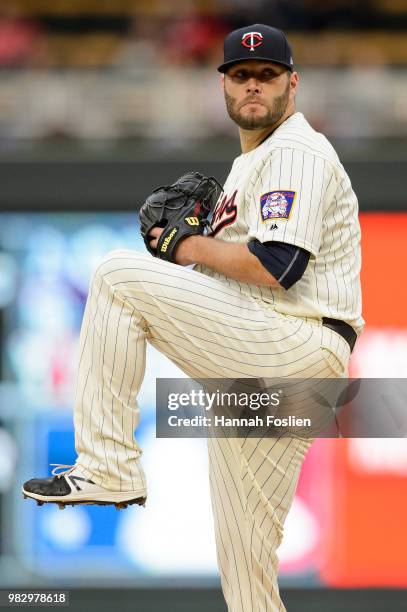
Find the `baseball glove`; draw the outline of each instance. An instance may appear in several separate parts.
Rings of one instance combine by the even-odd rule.
[[[215,178],[205,176],[198,172],[190,172],[178,178],[172,185],[157,188],[146,200],[140,210],[141,233],[148,251],[154,256],[167,261],[174,262],[174,255],[177,245],[185,238],[192,235],[202,235],[209,224],[208,217],[213,210],[222,188]],[[164,228],[157,245],[157,249],[152,249],[149,244],[153,238],[148,235],[154,227]]]

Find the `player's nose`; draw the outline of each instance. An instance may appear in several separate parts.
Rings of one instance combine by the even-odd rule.
[[[252,77],[247,81],[246,86],[246,92],[249,93],[256,92],[260,92],[261,87],[261,83],[254,77]]]

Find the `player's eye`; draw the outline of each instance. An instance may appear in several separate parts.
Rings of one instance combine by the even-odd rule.
[[[242,83],[246,82],[250,77],[251,79],[251,74],[249,71],[243,70],[239,70],[231,75],[232,80],[238,83]]]
[[[267,69],[265,69],[259,74],[257,78],[262,82],[268,82],[279,75],[275,71]]]
[[[258,72],[242,69],[238,70],[230,75],[230,78],[235,82],[241,84],[247,82],[249,79],[254,78],[260,82],[265,83],[270,81],[280,75],[272,69],[267,69]]]

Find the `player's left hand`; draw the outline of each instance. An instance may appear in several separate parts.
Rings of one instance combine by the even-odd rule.
[[[175,250],[174,257],[174,261],[179,265],[184,266],[189,265],[195,263],[191,257],[190,249],[191,241],[195,237],[191,236],[186,238],[178,244]],[[155,238],[150,242],[151,249],[157,249],[158,240],[165,229],[156,227],[150,231],[148,235]]]
[[[155,257],[181,265],[192,263],[190,259],[181,255],[191,248],[178,250],[181,243],[187,239],[191,245],[190,237],[202,236],[209,225],[208,217],[214,208],[222,189],[219,183],[212,177],[207,177],[199,172],[193,171],[185,174],[170,185],[157,188],[148,197],[140,209],[139,213],[141,233],[148,251]],[[177,250],[178,256],[174,257]]]
[[[157,249],[158,240],[164,230],[163,228],[155,227],[149,232],[148,236],[150,237],[154,237],[154,239],[150,241],[150,245],[152,249]]]

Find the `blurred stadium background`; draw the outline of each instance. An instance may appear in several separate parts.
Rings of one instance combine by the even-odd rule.
[[[86,0],[0,0],[0,588],[44,586],[84,589],[75,593],[73,610],[109,609],[189,611],[225,610],[219,590],[207,484],[205,446],[200,441],[155,439],[154,377],[181,374],[152,350],[140,399],[143,413],[140,437],[152,491],[147,508],[120,512],[102,508],[40,509],[20,497],[20,482],[33,475],[47,473],[49,462],[73,463],[74,457],[71,400],[77,339],[91,271],[101,256],[116,246],[143,250],[135,211],[152,189],[193,168],[224,178],[239,149],[235,128],[226,115],[215,68],[221,60],[223,34],[233,28],[261,21],[284,29],[290,38],[301,79],[298,109],[334,142],[359,197],[363,235],[363,275],[365,330],[352,359],[352,375],[367,377],[407,377],[406,265],[407,213],[407,0]],[[407,447],[404,439],[317,440],[307,458],[280,552],[282,587],[289,612],[406,610],[407,576]]]

